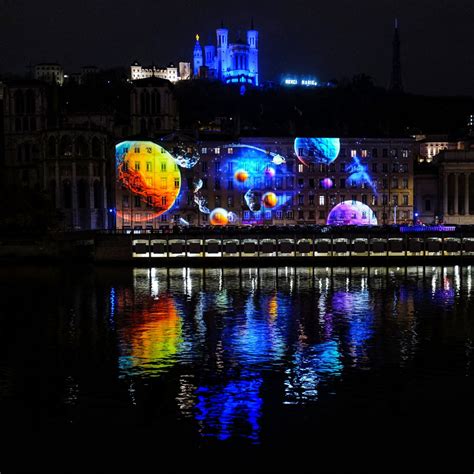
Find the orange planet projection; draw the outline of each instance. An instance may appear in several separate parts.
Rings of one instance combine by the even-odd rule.
[[[248,172],[242,169],[236,171],[234,176],[236,180],[242,183],[246,181],[248,178],[249,177]]]
[[[266,192],[262,197],[262,204],[267,208],[272,208],[276,206],[278,202],[278,198],[275,193],[271,192]]]
[[[221,208],[216,208],[211,212],[210,217],[210,221],[211,225],[219,226],[223,226],[227,225],[229,220],[228,217],[228,213],[225,209]]]
[[[134,221],[147,221],[157,217],[169,210],[175,202],[181,187],[181,175],[180,170],[172,155],[162,147],[152,142],[144,141],[127,141],[116,145],[116,169],[119,186],[117,194],[117,203],[123,202],[124,196],[128,196],[128,206],[136,206],[136,197],[138,197],[146,213],[134,212]],[[122,216],[122,209],[118,207],[117,212],[118,216]]]

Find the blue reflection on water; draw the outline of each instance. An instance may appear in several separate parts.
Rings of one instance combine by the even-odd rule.
[[[196,412],[195,418],[199,422],[201,435],[205,437],[216,437],[220,440],[225,440],[234,435],[247,438],[255,442],[259,439],[259,422],[263,402],[259,392],[263,381],[260,375],[256,372],[245,371],[240,374],[240,378],[233,379],[223,385],[211,385],[198,387],[196,391],[197,401],[195,406]],[[238,422],[239,428],[235,426]]]

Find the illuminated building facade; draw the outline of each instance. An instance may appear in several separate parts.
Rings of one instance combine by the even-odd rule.
[[[220,80],[225,83],[237,83],[250,84],[255,86],[259,85],[258,31],[254,27],[252,22],[251,28],[247,30],[244,38],[239,36],[235,42],[229,43],[229,30],[222,25],[216,31],[216,45],[210,44],[204,46],[204,52],[199,41],[199,35],[196,35],[196,40],[193,52],[193,71],[195,77],[200,77],[203,66],[206,70],[206,76]]]
[[[167,80],[173,83],[183,80],[189,80],[191,77],[191,64],[188,62],[179,62],[177,67],[172,62],[166,67],[157,67],[154,65],[144,67],[136,61],[130,66],[130,76],[131,80],[144,79],[154,77]]]
[[[166,157],[169,152],[178,166],[179,179],[165,175],[171,170],[159,160],[155,166],[152,149],[142,167],[142,143],[127,142],[130,165],[142,172],[141,180],[153,188],[156,194],[173,187],[180,189],[172,206],[156,215],[156,208],[149,196],[137,197],[131,188],[118,181],[116,195],[117,216],[122,215],[124,219],[117,219],[117,227],[127,229],[152,229],[173,224],[188,225],[267,225],[326,224],[331,211],[343,202],[345,217],[333,213],[332,225],[384,224],[408,224],[413,222],[413,160],[417,148],[413,139],[264,138],[242,138],[238,143],[220,142],[183,143],[178,148],[174,143],[158,142],[159,156]],[[162,174],[157,181],[152,177],[156,165]],[[122,155],[120,143],[117,148],[117,166]]]

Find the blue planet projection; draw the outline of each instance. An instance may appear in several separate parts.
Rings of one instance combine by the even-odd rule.
[[[342,225],[377,225],[377,220],[375,215],[371,208],[359,201],[351,201],[347,200],[335,206],[330,212],[328,216],[327,223],[329,225],[341,226]]]
[[[340,142],[339,138],[305,138],[297,137],[294,142],[294,150],[297,157],[303,164],[308,165],[311,163],[316,164],[330,164],[338,157],[340,150]]]

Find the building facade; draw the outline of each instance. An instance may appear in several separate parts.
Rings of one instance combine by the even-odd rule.
[[[169,80],[170,82],[175,83],[181,80],[187,80],[191,79],[191,63],[187,62],[179,62],[177,67],[172,63],[165,67],[156,67],[155,65],[144,67],[136,61],[130,66],[130,76],[131,80],[144,79],[154,77],[161,79]]]
[[[328,164],[299,159],[300,152],[291,138],[242,138],[237,144],[219,141],[183,144],[177,149],[174,143],[159,142],[156,163],[150,158],[141,165],[143,150],[139,143],[130,142],[126,150],[130,152],[128,167],[145,170],[143,180],[152,189],[179,189],[172,206],[153,215],[153,203],[145,197],[135,199],[129,189],[124,189],[123,183],[117,182],[116,209],[123,219],[117,218],[117,227],[121,229],[154,229],[175,224],[202,226],[213,224],[213,212],[222,208],[229,216],[228,223],[236,225],[289,225],[326,224],[329,214],[338,204],[346,202],[367,206],[378,224],[409,224],[413,222],[414,194],[413,167],[416,145],[414,139],[341,139],[338,157]],[[180,179],[168,177],[171,168],[165,162],[165,156],[169,153],[189,160],[179,167]],[[162,171],[163,175],[155,174],[157,167]]]
[[[260,82],[259,73],[259,36],[252,23],[251,28],[246,31],[245,37],[240,36],[233,42],[229,42],[229,30],[222,25],[216,31],[216,44],[208,44],[204,46],[204,52],[199,41],[199,35],[196,35],[196,40],[193,52],[193,71],[195,77],[203,76],[220,80],[225,83],[240,83],[258,86]]]
[[[50,84],[63,85],[64,81],[64,71],[62,66],[56,63],[43,63],[35,65],[34,70],[34,78],[37,80],[41,80],[50,83]]]

